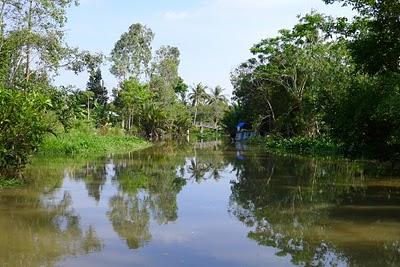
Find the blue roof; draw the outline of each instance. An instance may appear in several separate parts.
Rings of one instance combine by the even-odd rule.
[[[243,122],[239,122],[237,126],[238,127],[242,128],[243,127],[247,125],[247,123]]]

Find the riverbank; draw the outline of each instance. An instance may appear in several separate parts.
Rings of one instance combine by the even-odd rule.
[[[36,162],[38,159],[43,160],[51,157],[51,160],[46,160],[47,164],[53,164],[53,162],[59,158],[63,161],[67,158],[73,161],[85,159],[92,159],[112,153],[113,154],[123,154],[147,148],[151,146],[152,144],[144,139],[138,137],[125,135],[121,133],[112,133],[102,134],[92,129],[83,132],[81,129],[73,129],[67,133],[60,133],[56,135],[48,136],[44,139],[37,153],[33,157],[31,164],[29,164],[27,169],[30,169],[32,162]],[[0,189],[22,187],[30,177],[24,177],[27,178],[23,180],[14,178],[0,177]]]
[[[248,141],[251,144],[255,144],[260,145],[266,148],[275,152],[281,152],[297,154],[301,155],[322,156],[344,156],[344,150],[342,146],[338,144],[327,138],[309,138],[301,137],[285,138],[273,136],[266,137],[257,137],[253,138]]]
[[[71,132],[59,134],[56,136],[50,136],[46,138],[40,148],[39,153],[41,155],[57,155],[61,156],[70,155],[101,155],[107,153],[116,153],[120,154],[146,148],[152,144],[142,138],[120,134],[108,134],[104,135],[94,132],[84,132],[76,130],[72,130]]]
[[[21,186],[25,183],[24,182],[20,180],[16,179],[11,179],[1,178],[0,176],[0,190],[2,189],[13,188]]]
[[[371,148],[371,150],[366,150],[360,151],[335,142],[331,139],[325,137],[313,138],[297,137],[285,138],[274,136],[269,136],[267,137],[257,137],[247,140],[249,144],[259,145],[276,154],[286,155],[291,154],[300,156],[334,158],[345,158],[353,160],[367,160],[378,161],[381,163],[385,163],[389,164],[395,168],[400,170],[400,157],[398,153],[389,149],[382,151],[376,151]]]

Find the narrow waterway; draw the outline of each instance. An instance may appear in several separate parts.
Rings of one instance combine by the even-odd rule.
[[[234,146],[215,143],[205,143],[194,145],[163,145],[122,156],[110,156],[98,159],[66,159],[48,158],[36,159],[26,174],[34,181],[25,189],[0,190],[0,266],[213,266],[400,266],[400,176],[387,167],[365,162],[353,162],[337,159],[310,159],[293,156],[275,155],[255,147]]]

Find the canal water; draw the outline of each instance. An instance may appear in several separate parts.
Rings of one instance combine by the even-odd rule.
[[[26,174],[33,181],[24,189],[0,190],[0,266],[193,266],[400,266],[400,177],[392,168],[369,162],[353,162],[341,159],[306,158],[290,155],[276,155],[255,147],[235,146],[216,143],[205,143],[193,145],[161,145],[130,154],[91,159],[36,158]]]

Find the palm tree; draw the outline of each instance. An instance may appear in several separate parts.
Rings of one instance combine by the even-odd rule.
[[[164,111],[157,104],[153,103],[147,103],[143,105],[143,114],[141,118],[141,125],[145,131],[147,136],[148,136],[153,140],[158,140],[160,136],[165,130],[168,126],[167,124],[166,126],[166,115]]]
[[[223,94],[222,94],[224,90],[221,86],[217,86],[213,89],[211,89],[211,93],[208,102],[209,105],[215,104],[213,103],[227,102],[227,99],[225,95]]]
[[[189,99],[192,103],[192,106],[195,107],[195,112],[193,124],[197,124],[196,123],[198,112],[198,106],[208,99],[208,95],[206,92],[206,88],[208,88],[201,83],[191,87],[192,91],[189,95]]]
[[[223,93],[223,88],[219,86],[217,86],[213,89],[211,89],[211,92],[208,101],[208,105],[210,105],[211,106],[213,111],[212,115],[212,119],[215,127],[219,124],[219,122],[222,118],[225,110],[226,110],[228,101],[226,96]]]
[[[194,179],[197,183],[199,183],[206,178],[205,177],[206,173],[210,170],[210,166],[205,163],[200,161],[195,157],[196,158],[191,159],[191,161],[190,165],[188,169],[191,174],[190,179]]]

